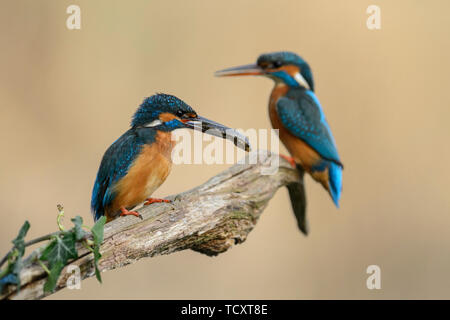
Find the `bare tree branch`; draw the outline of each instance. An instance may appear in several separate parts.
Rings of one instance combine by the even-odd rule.
[[[214,177],[205,183],[189,191],[170,197],[174,201],[169,204],[154,204],[139,210],[145,220],[134,217],[122,217],[105,225],[105,237],[100,249],[102,256],[99,263],[99,268],[102,272],[134,263],[144,257],[151,257],[162,254],[169,254],[180,250],[191,249],[211,256],[219,254],[227,250],[234,244],[242,243],[258,221],[259,217],[278,188],[298,180],[298,175],[285,160],[274,154],[260,155],[257,164],[235,165]],[[24,261],[25,265],[20,275],[22,286],[19,292],[10,285],[0,297],[2,299],[40,299],[48,295],[43,289],[48,275],[36,261],[39,254],[38,248]],[[82,279],[93,276],[94,272],[93,254],[80,245],[78,249],[79,258],[66,265],[58,280],[55,292],[65,287],[67,280],[71,275],[67,271],[68,264],[80,267]],[[261,170],[268,167],[272,161],[280,161],[279,169],[274,175],[262,175]]]

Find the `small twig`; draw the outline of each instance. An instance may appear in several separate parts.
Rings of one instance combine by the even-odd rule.
[[[63,225],[62,226],[62,221],[61,221],[64,216],[64,209],[62,205],[58,204],[57,207],[58,212],[57,219],[57,224],[60,231],[65,231],[65,229]]]

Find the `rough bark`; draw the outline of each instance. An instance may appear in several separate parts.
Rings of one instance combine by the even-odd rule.
[[[260,154],[256,164],[248,164],[248,156],[245,164],[237,164],[210,179],[205,183],[189,191],[169,197],[173,202],[169,204],[154,204],[137,210],[143,215],[143,220],[130,216],[117,219],[105,225],[99,268],[102,272],[137,262],[141,258],[171,253],[182,250],[189,249],[211,256],[224,252],[234,245],[245,241],[249,233],[255,226],[261,214],[278,188],[298,180],[298,174],[287,162],[276,154]],[[42,290],[48,276],[41,266],[34,261],[39,252],[38,248],[25,261],[25,266],[21,273],[22,288],[17,292],[14,287],[8,287],[0,298],[5,299],[40,299],[48,295]],[[63,270],[57,284],[55,292],[65,287],[70,274],[66,271],[69,264],[79,266],[82,279],[94,276],[93,254],[81,246],[78,247],[79,258],[68,263]],[[274,175],[262,175],[260,171],[266,169],[271,161],[279,161],[279,169]]]

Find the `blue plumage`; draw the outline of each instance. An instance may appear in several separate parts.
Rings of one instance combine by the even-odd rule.
[[[305,142],[321,155],[325,159],[332,161],[342,166],[333,136],[322,109],[318,100],[313,92],[300,87],[296,88],[290,88],[286,95],[277,101],[277,112],[280,119],[283,124],[292,134]]]
[[[330,193],[334,203],[338,208],[342,189],[342,166],[339,165],[333,162],[329,162],[329,168],[328,166],[329,171]]]
[[[174,96],[166,94],[157,94],[144,99],[144,100],[134,115],[131,122],[132,127],[144,126],[150,121],[158,118],[159,114],[164,113],[172,113],[180,115],[191,113],[195,115],[195,111],[187,104],[181,100]],[[172,123],[181,128],[181,125],[177,120]]]
[[[105,210],[112,202],[116,195],[114,187],[117,182],[126,175],[127,172],[134,160],[140,152],[142,147],[144,144],[144,140],[139,137],[134,130],[130,129],[118,139],[108,148],[103,157],[100,166],[94,186],[92,195],[91,206],[94,216],[94,220],[96,220],[103,216]],[[148,137],[149,142],[151,141],[152,137]],[[154,140],[155,131],[153,135]]]
[[[277,112],[281,122],[286,129],[294,135],[306,143],[318,153],[323,159],[311,168],[311,172],[321,172],[328,168],[329,191],[335,205],[339,208],[339,202],[342,186],[342,170],[343,166],[340,159],[332,132],[327,122],[319,101],[313,92],[301,87],[290,88],[286,95],[277,101]]]

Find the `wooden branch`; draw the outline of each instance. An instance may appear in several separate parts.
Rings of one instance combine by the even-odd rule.
[[[134,263],[144,257],[151,257],[162,254],[169,254],[179,250],[191,249],[212,256],[225,252],[234,244],[242,243],[256,224],[260,215],[278,188],[298,180],[298,175],[285,160],[274,154],[260,154],[256,164],[237,164],[214,177],[205,183],[189,191],[167,198],[175,201],[169,204],[153,204],[138,210],[144,218],[143,220],[130,216],[117,219],[105,225],[103,242],[100,249],[102,256],[99,263],[99,268],[102,272]],[[39,252],[38,248],[24,261],[25,265],[20,275],[22,286],[19,292],[12,286],[8,286],[0,299],[40,299],[48,295],[42,290],[48,276],[39,264],[35,262]],[[80,245],[77,249],[79,257],[65,266],[58,281],[55,292],[65,287],[67,281],[71,274],[67,272],[68,265],[79,266],[82,279],[94,276],[93,254]],[[274,161],[279,161],[279,169],[274,175],[262,175],[260,170],[265,170]]]

